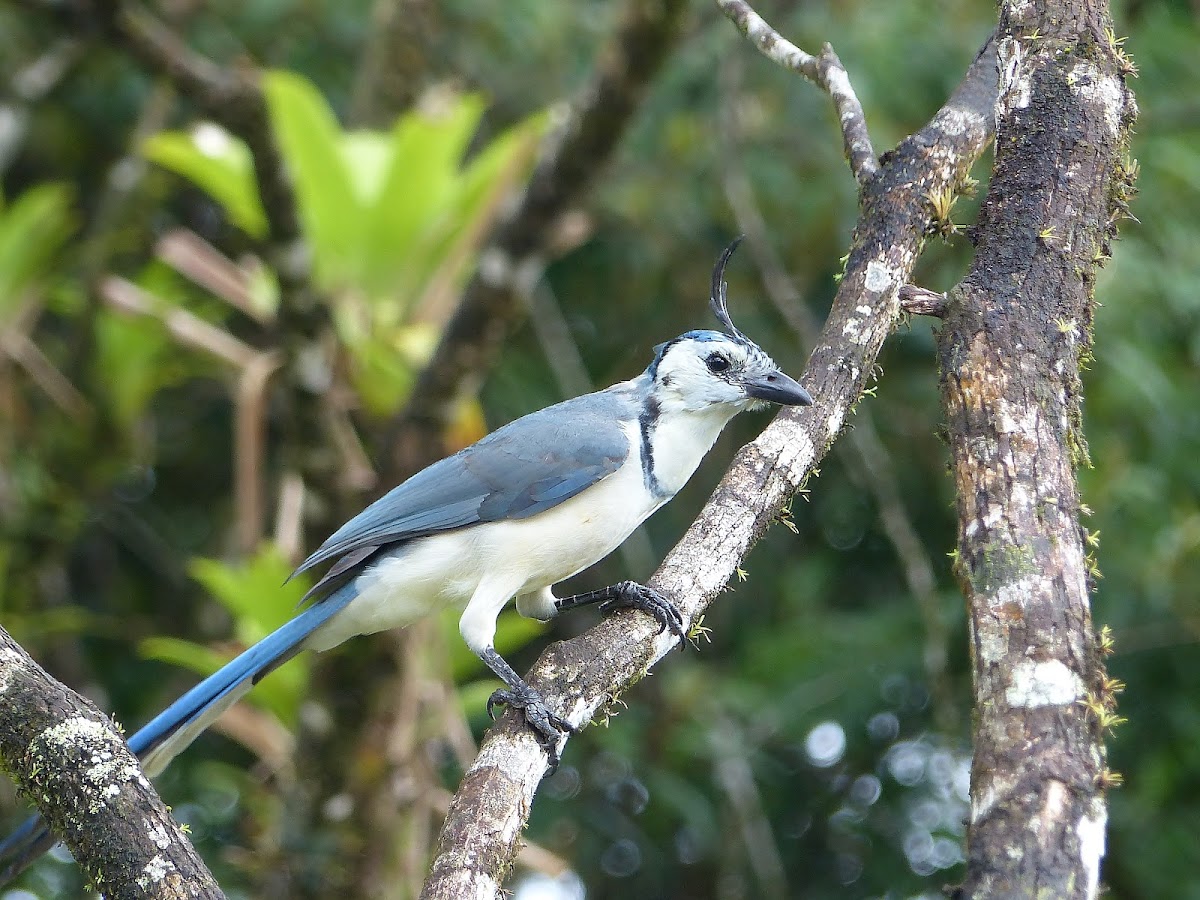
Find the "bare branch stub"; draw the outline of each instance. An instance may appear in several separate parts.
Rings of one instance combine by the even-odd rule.
[[[917,315],[926,315],[940,318],[945,315],[947,303],[947,297],[945,293],[934,292],[916,285],[906,284],[900,288],[899,297],[901,309],[907,313]]]
[[[862,185],[879,172],[879,163],[871,142],[864,113],[845,68],[830,44],[826,43],[819,55],[809,54],[784,38],[743,0],[717,0],[717,4],[743,35],[753,42],[763,55],[785,68],[802,75],[830,96],[838,116],[847,159],[855,179]]]
[[[982,97],[959,131],[949,129],[936,148],[918,134],[902,142],[865,187],[855,241],[832,309],[802,380],[817,400],[808,409],[782,412],[758,439],[742,449],[703,510],[648,583],[679,605],[686,621],[693,622],[719,594],[750,547],[772,523],[828,449],[867,383],[879,352],[899,313],[898,290],[909,278],[928,226],[927,191],[959,184],[991,139],[987,92],[961,89],[956,95]],[[532,806],[534,794],[546,770],[546,755],[517,715],[506,713],[488,734],[454,798],[444,824],[432,870],[421,895],[424,900],[498,896]],[[673,636],[657,633],[657,623],[641,613],[621,612],[574,639],[550,646],[526,677],[553,709],[580,726],[615,700],[676,645]],[[994,74],[975,63],[963,83],[994,85]]]
[[[1102,39],[1112,31],[1106,3],[1089,0],[1054,0],[1044,3],[1002,3],[997,45],[1000,79],[996,160],[991,185],[980,212],[976,257],[965,280],[951,292],[938,340],[942,395],[958,505],[959,531],[955,565],[968,605],[976,711],[966,880],[957,895],[979,899],[1038,895],[1091,900],[1098,895],[1106,825],[1104,736],[1120,720],[1091,619],[1089,593],[1093,565],[1074,472],[1087,461],[1081,414],[1080,357],[1089,351],[1098,251],[1112,238],[1115,205],[1131,175],[1121,163],[1136,110],[1115,47]]]
[[[151,785],[112,722],[92,704],[50,677],[0,626],[0,692],[6,712],[0,719],[0,758],[25,795],[38,801],[39,809],[67,845],[92,884],[110,897],[137,897],[173,900],[186,897],[219,900],[225,896]],[[19,872],[28,861],[16,858],[9,863]],[[38,852],[43,852],[54,838],[48,838]]]

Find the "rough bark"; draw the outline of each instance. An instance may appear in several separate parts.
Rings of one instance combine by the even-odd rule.
[[[1080,369],[1090,351],[1095,268],[1105,257],[1128,185],[1122,158],[1136,108],[1122,76],[1129,67],[1113,37],[1106,2],[1002,3],[998,50],[1000,77],[995,168],[977,230],[978,249],[969,275],[948,297],[939,342],[941,382],[958,501],[959,535],[957,570],[968,602],[976,706],[967,878],[958,895],[971,898],[1096,897],[1106,824],[1104,731],[1115,722],[1113,683],[1107,679],[1089,611],[1089,536],[1082,526],[1075,468],[1087,458],[1081,427]]]
[[[186,898],[223,898],[223,893],[145,776],[114,725],[95,706],[47,675],[4,630],[0,627],[0,694],[9,712],[0,719],[0,761],[26,797],[35,802],[56,833],[61,835],[95,889],[109,898],[161,898],[167,900]]]
[[[783,411],[754,442],[744,447],[697,519],[649,582],[678,604],[687,622],[694,622],[720,592],[756,539],[777,519],[834,440],[873,375],[877,354],[900,314],[898,291],[907,278],[932,223],[927,195],[958,187],[990,138],[995,59],[987,51],[974,63],[956,94],[924,129],[910,137],[880,162],[880,171],[862,186],[859,219],[845,273],[829,317],[802,380],[817,401],[809,409]],[[450,806],[422,898],[496,898],[510,868],[539,783],[546,771],[546,756],[517,715],[509,713],[489,733]],[[676,645],[671,634],[658,634],[649,616],[628,612],[613,616],[577,638],[550,646],[527,677],[554,710],[581,726],[601,714]]]

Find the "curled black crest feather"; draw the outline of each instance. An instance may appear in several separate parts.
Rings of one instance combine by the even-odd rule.
[[[710,298],[710,306],[714,315],[729,334],[734,337],[745,341],[749,341],[733,323],[727,308],[727,285],[724,279],[724,271],[731,257],[746,235],[739,235],[723,250],[714,268],[712,279]]]

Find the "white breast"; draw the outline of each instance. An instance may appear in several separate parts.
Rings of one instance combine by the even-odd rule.
[[[738,411],[736,406],[722,404],[710,406],[700,410],[675,409],[664,407],[651,434],[651,443],[655,475],[663,490],[668,493],[668,499],[680,490],[692,475],[725,426]]]

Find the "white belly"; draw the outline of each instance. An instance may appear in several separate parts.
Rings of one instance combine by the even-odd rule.
[[[637,452],[620,470],[571,499],[528,519],[508,520],[475,525],[414,540],[371,566],[358,579],[359,596],[308,640],[309,648],[326,650],[355,635],[401,627],[446,606],[464,607],[484,582],[503,596],[501,604],[517,594],[532,593],[560,582],[607,556],[667,498],[655,498],[646,488]]]

